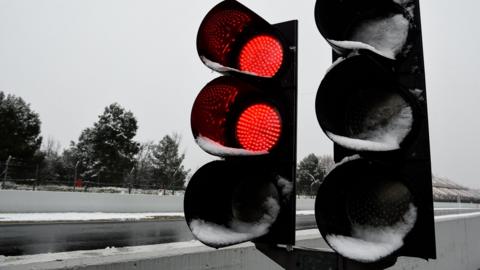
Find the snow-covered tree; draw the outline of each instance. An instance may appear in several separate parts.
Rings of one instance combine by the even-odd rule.
[[[4,162],[9,156],[23,160],[30,160],[35,157],[36,152],[40,149],[42,138],[40,135],[40,127],[41,123],[38,114],[31,110],[30,105],[25,102],[22,98],[11,95],[5,96],[4,92],[0,91],[0,162]]]
[[[186,170],[182,164],[185,157],[185,153],[179,154],[180,137],[175,134],[171,136],[169,135],[164,136],[154,148],[152,152],[154,169],[154,175],[164,189],[176,189],[183,188],[186,178],[190,170]]]
[[[154,176],[153,153],[155,149],[155,144],[151,141],[140,144],[139,152],[138,152],[135,158],[136,159],[135,172],[134,182],[138,185],[148,187],[150,186],[153,187],[155,186]]]
[[[39,178],[42,180],[51,181],[55,180],[56,181],[62,180],[62,175],[64,172],[64,165],[61,158],[60,153],[60,149],[61,147],[59,142],[52,137],[48,137],[46,141],[42,145],[40,152],[43,157],[43,160],[40,165],[41,165],[39,174]]]
[[[317,156],[312,153],[307,156],[298,163],[297,168],[297,185],[296,189],[298,194],[311,195],[315,195],[316,191],[326,175],[330,171],[334,164],[334,162],[331,156]]]
[[[82,167],[85,171],[82,173],[83,177],[105,183],[123,184],[124,178],[132,169],[135,163],[135,156],[139,150],[139,143],[132,140],[137,130],[137,122],[134,116],[130,111],[126,111],[118,103],[113,103],[105,108],[104,113],[99,116],[99,120],[94,124],[93,128],[86,128],[80,135],[78,144],[74,145],[74,152],[77,159],[81,163]]]

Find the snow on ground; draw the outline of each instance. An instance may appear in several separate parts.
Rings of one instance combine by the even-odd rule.
[[[116,213],[94,212],[63,212],[61,213],[0,213],[0,223],[5,222],[28,222],[71,221],[80,221],[117,220],[122,221],[131,220],[143,220],[163,218],[184,218],[184,212],[159,212],[137,213]],[[468,210],[480,208],[480,205],[476,204],[472,204],[472,206],[466,207],[446,207],[441,205],[434,207],[436,211]],[[315,210],[297,210],[296,213],[297,216],[311,215],[315,215]]]
[[[143,220],[173,217],[184,218],[184,212],[178,212],[134,213],[115,213],[93,212],[65,212],[63,213],[0,213],[0,223],[5,222],[28,222],[69,221],[81,221],[116,220],[122,221],[131,220]],[[297,215],[314,215],[314,210],[301,210],[296,212]]]
[[[0,223],[5,222],[32,222],[63,221],[84,221],[107,220],[118,220],[122,221],[131,220],[143,220],[154,219],[164,217],[182,217],[184,216],[183,212],[148,213],[114,213],[92,212],[87,213],[77,212],[70,212],[66,213],[0,213]]]

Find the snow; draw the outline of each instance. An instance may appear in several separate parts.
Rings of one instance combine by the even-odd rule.
[[[412,108],[398,95],[392,95],[380,103],[375,107],[363,121],[361,126],[367,129],[357,134],[353,134],[349,137],[334,134],[328,131],[326,133],[331,140],[344,147],[355,150],[362,151],[388,151],[400,148],[400,144],[408,134],[412,128],[413,118]]]
[[[293,190],[293,183],[284,178],[280,176],[278,176],[277,179],[277,184],[280,188],[281,189],[281,193],[284,197],[288,199],[290,196]]]
[[[413,0],[394,0],[392,1],[400,5],[405,6],[413,2]]]
[[[371,19],[360,22],[356,28],[352,32],[351,36],[346,39],[348,40],[328,40],[329,43],[339,48],[347,50],[355,50],[366,49],[388,58],[391,59],[395,59],[398,54],[401,53],[405,46],[407,40],[410,27],[410,21],[402,14],[395,14],[388,17]],[[404,5],[408,1],[397,0],[401,1],[400,5]]]
[[[336,163],[332,169],[329,171],[333,171],[336,168],[350,161],[356,160],[361,158],[362,157],[358,154],[355,154],[355,155],[344,157],[340,162]]]
[[[416,207],[412,204],[410,204],[410,208],[404,215],[402,220],[390,227],[377,227],[355,224],[352,225],[352,236],[336,235],[331,234],[326,236],[326,240],[330,244],[332,248],[343,256],[361,262],[373,262],[383,258],[391,254],[403,246],[403,239],[413,227],[416,221],[417,213]]]
[[[396,55],[401,52],[406,43],[410,26],[409,20],[402,15],[404,14],[396,14],[392,16],[384,18],[367,20],[359,24],[357,28],[354,30],[350,40],[362,42],[367,44],[375,48],[391,59],[395,59]]]
[[[201,56],[201,59],[204,64],[208,67],[218,72],[236,72],[245,74],[250,75],[262,77],[264,76],[262,76],[252,72],[247,72],[243,71],[233,68],[224,66],[221,64],[210,60],[204,56]]]
[[[199,135],[196,139],[196,143],[206,152],[216,156],[224,157],[229,156],[249,156],[264,155],[269,153],[266,151],[253,151],[237,148],[226,147],[206,137]]]
[[[315,215],[315,211],[313,210],[298,210],[300,211],[296,211],[296,215],[298,216],[307,215]]]
[[[84,221],[107,220],[117,220],[121,221],[130,220],[138,220],[153,219],[161,217],[183,217],[185,214],[178,212],[152,213],[114,213],[92,212],[87,213],[79,212],[69,212],[65,213],[0,213],[0,223],[5,222],[41,222],[54,221],[58,222],[63,221]]]
[[[259,237],[268,233],[269,228],[275,221],[278,215],[280,208],[278,201],[271,197],[268,197],[264,202],[263,207],[266,211],[262,218],[261,218],[256,222],[251,223],[243,222],[237,219],[232,219],[227,227],[199,219],[193,219],[189,225],[193,235],[199,240],[205,244],[217,247],[244,242]]]
[[[366,44],[362,42],[354,41],[340,41],[336,40],[328,39],[326,40],[332,45],[336,47],[338,47],[345,50],[359,50],[364,49],[369,50],[380,55],[393,60],[396,59],[390,55],[383,52],[370,45]],[[338,54],[343,52],[337,50]]]
[[[165,217],[176,217],[180,218],[184,217],[184,212],[159,212],[137,213],[116,213],[94,212],[56,212],[54,213],[0,213],[0,223],[5,222],[49,222],[53,221],[57,222],[64,221],[84,221],[107,220],[117,220],[121,221],[128,220],[136,220],[155,219]],[[314,210],[300,210],[296,211],[296,215],[314,215]]]
[[[346,57],[338,57],[327,70],[326,73],[327,74],[335,67],[346,59]]]
[[[326,133],[329,138],[336,143],[347,148],[360,151],[387,151],[394,150],[399,148],[398,144],[394,145],[390,145],[383,143],[375,142],[359,139],[353,139],[348,137],[337,135],[327,131]]]

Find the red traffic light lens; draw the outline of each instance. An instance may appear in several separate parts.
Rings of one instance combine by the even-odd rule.
[[[192,129],[195,137],[201,135],[210,139],[222,145],[226,144],[225,130],[226,128],[227,116],[238,94],[239,90],[238,86],[231,83],[225,78],[222,77],[213,81],[202,90],[195,101],[192,111],[191,118]]]
[[[223,1],[210,11],[202,22],[198,31],[197,40],[197,50],[203,63],[213,70],[223,73],[245,73],[251,76],[270,78],[275,76],[279,71],[283,64],[286,52],[282,40],[277,34],[277,30],[261,17],[237,1]]]
[[[278,142],[281,132],[281,118],[279,112],[272,106],[265,104],[255,104],[245,109],[241,114],[236,125],[236,136],[238,141],[242,148],[253,151],[269,151]]]
[[[230,9],[228,10],[221,10],[217,12],[211,12],[205,19],[199,31],[198,44],[200,52],[207,54],[207,58],[211,58],[211,60],[225,66],[229,66],[228,60],[228,56],[231,52],[236,40],[237,36],[239,36],[247,25],[251,22],[252,18],[246,13],[239,10]]]
[[[282,44],[277,38],[267,35],[260,35],[252,38],[242,48],[239,55],[239,69],[245,72],[249,72],[262,77],[273,77],[278,71],[282,65],[284,56]]]

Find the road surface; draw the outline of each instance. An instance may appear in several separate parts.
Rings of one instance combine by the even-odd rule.
[[[78,250],[103,249],[109,247],[116,247],[157,244],[192,240],[193,238],[184,220],[180,218],[175,220],[153,221],[122,221],[88,222],[51,223],[9,224],[0,224],[0,255],[11,256],[35,254],[51,252],[60,252]],[[298,215],[296,219],[296,230],[302,230],[316,228],[314,215]],[[480,209],[462,210],[449,209],[449,210],[436,211],[435,215],[443,215],[464,212],[478,211]]]

